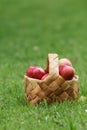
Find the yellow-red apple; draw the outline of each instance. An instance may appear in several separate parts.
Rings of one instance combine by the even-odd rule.
[[[66,58],[61,58],[59,61],[59,67],[61,65],[65,65],[72,66],[72,64],[70,60]]]
[[[59,72],[62,77],[66,80],[70,80],[74,77],[75,71],[75,70],[72,66],[64,65],[63,65]]]

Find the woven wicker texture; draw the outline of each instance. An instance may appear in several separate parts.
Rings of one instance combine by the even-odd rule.
[[[79,79],[77,75],[74,76],[76,77],[72,79],[74,80],[66,80],[66,81],[59,75],[58,64],[59,59],[57,54],[48,54],[47,61],[47,67],[49,71],[49,75],[43,80],[41,80],[30,78],[25,75],[24,77],[25,81],[24,84],[25,82],[25,91],[26,99],[29,103],[33,105],[34,104],[38,103],[44,99],[48,102],[46,103],[58,102],[60,103],[61,101],[68,100],[74,100],[78,98],[79,92]]]

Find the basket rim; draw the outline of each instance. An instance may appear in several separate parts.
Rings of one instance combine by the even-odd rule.
[[[30,80],[40,82],[40,83],[44,81],[48,78],[52,76],[52,74],[51,76],[48,72],[49,75],[44,79],[43,80],[34,78],[29,77],[26,75],[24,75],[24,78],[26,78]],[[74,78],[70,80],[66,80],[60,75],[56,76],[59,77],[59,76],[64,79],[64,80],[69,82],[74,81],[78,81],[79,80],[79,76],[78,75],[74,75]]]

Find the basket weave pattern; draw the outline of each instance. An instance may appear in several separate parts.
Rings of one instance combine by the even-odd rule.
[[[78,98],[79,90],[79,79],[77,75],[74,76],[77,77],[71,80],[66,80],[66,81],[59,75],[58,64],[59,58],[58,60],[58,55],[56,54],[48,54],[47,63],[47,67],[49,71],[49,75],[43,80],[41,80],[30,78],[26,76],[24,77],[25,79],[25,89],[26,99],[29,103],[33,105],[33,104],[38,103],[42,100],[44,99],[49,103],[55,102],[55,101],[60,103],[61,101],[68,100],[73,100]]]

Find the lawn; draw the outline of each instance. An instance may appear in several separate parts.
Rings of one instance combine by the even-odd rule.
[[[86,57],[87,51],[87,5],[87,0],[70,0],[56,0],[52,1],[48,0],[5,0],[0,0],[0,130],[60,130],[87,130],[87,66],[87,55]],[[46,59],[48,53],[58,53],[60,58],[65,57],[69,58],[72,62],[76,70],[76,74],[78,74],[80,78],[80,88],[79,97],[78,101],[73,104],[72,102],[64,102],[60,104],[55,103],[48,105],[45,101],[38,105],[32,106],[26,102],[25,98],[24,87],[24,75],[28,66],[35,65],[45,67],[46,65]]]

